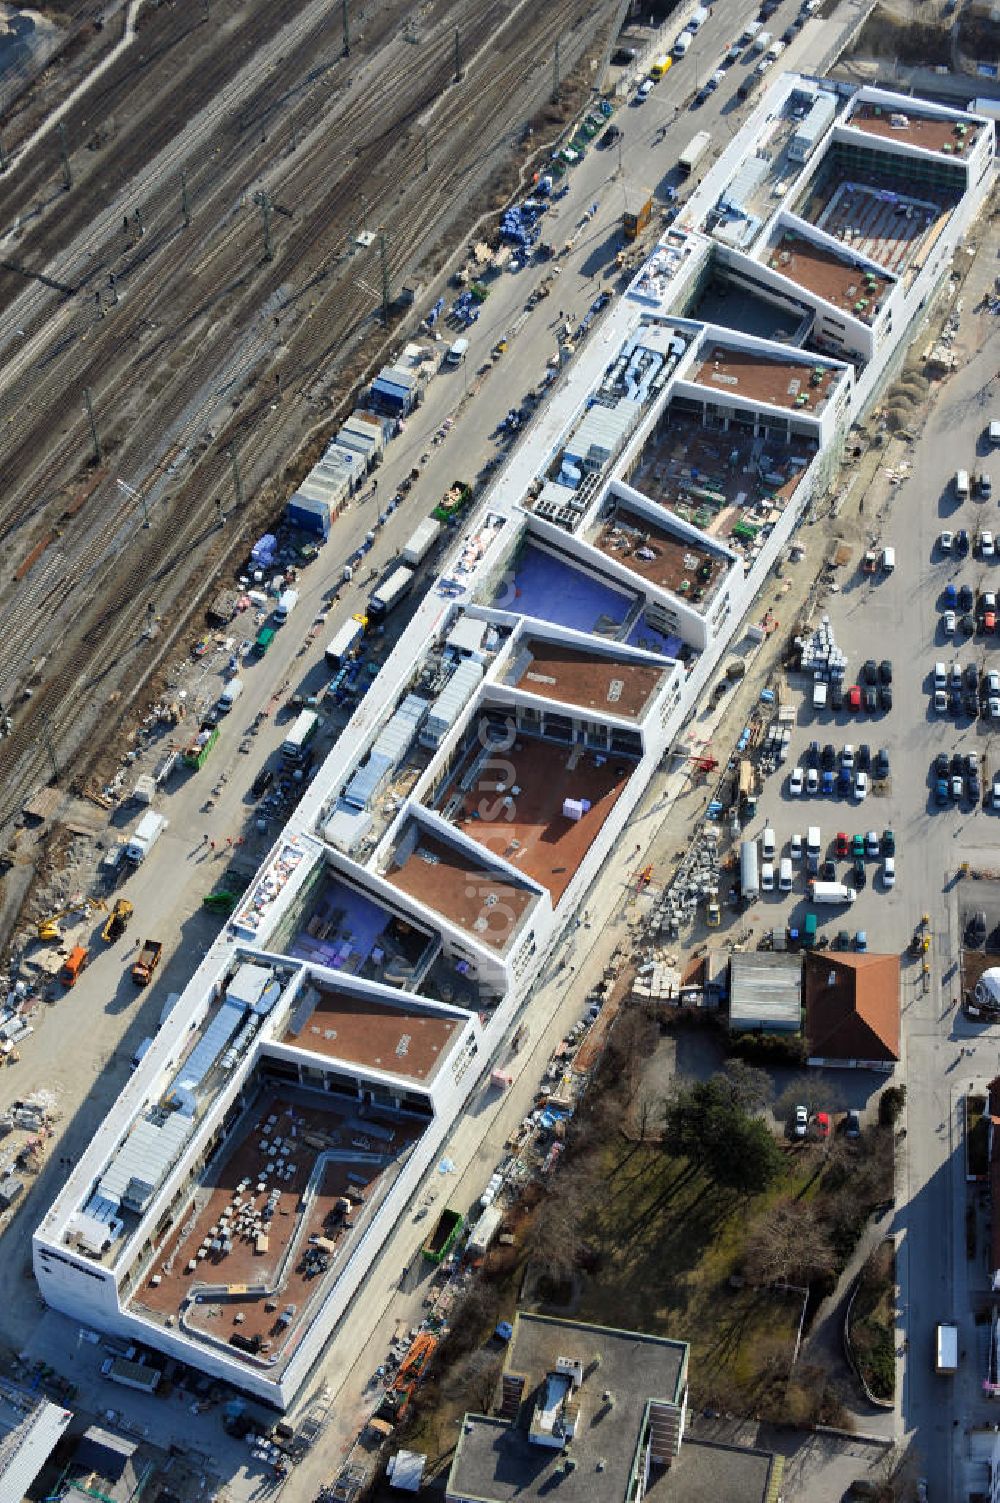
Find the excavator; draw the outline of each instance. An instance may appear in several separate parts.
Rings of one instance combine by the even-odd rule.
[[[60,924],[63,919],[73,915],[84,922],[93,910],[103,909],[106,905],[98,900],[79,897],[60,910],[39,921],[37,928],[37,939],[44,943],[58,942],[62,937]]]
[[[133,906],[130,901],[120,897],[115,903],[111,912],[102,930],[102,938],[105,943],[111,944],[123,935],[133,915]]]

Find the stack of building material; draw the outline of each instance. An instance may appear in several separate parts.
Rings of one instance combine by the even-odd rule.
[[[802,671],[813,674],[817,680],[831,680],[842,679],[846,671],[847,661],[846,654],[837,646],[829,616],[824,614],[819,625],[807,638],[796,638],[796,644],[800,649]]]

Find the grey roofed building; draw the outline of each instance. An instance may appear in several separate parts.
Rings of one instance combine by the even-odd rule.
[[[88,1474],[95,1474],[107,1482],[116,1483],[121,1480],[138,1448],[137,1443],[93,1424],[81,1436],[74,1452],[72,1463],[74,1470]]]
[[[448,1503],[524,1503],[557,1495],[560,1503],[638,1503],[639,1498],[680,1503],[778,1503],[783,1463],[768,1453],[701,1441],[682,1442],[687,1408],[688,1344],[667,1338],[533,1315],[517,1314],[500,1385],[498,1415],[465,1415],[445,1491]]]
[[[72,1419],[72,1412],[48,1400],[29,1395],[5,1383],[0,1390],[0,1499],[19,1500],[27,1493]]]
[[[508,1347],[498,1417],[465,1416],[445,1494],[452,1503],[503,1503],[543,1498],[558,1484],[560,1503],[591,1503],[595,1497],[624,1499],[633,1495],[637,1480],[671,1460],[680,1445],[687,1397],[688,1345],[667,1338],[518,1313]]]
[[[779,1033],[797,1033],[801,1031],[802,1015],[802,965],[799,955],[757,951],[732,955],[730,963],[730,992],[729,1025],[732,1032],[757,1031]]]

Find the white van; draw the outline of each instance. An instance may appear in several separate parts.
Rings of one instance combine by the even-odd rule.
[[[762,834],[762,856],[765,861],[769,861],[773,860],[776,850],[776,837],[774,829],[766,824]]]
[[[821,832],[820,827],[812,826],[807,829],[807,855],[814,857],[818,857],[821,849]]]
[[[889,573],[893,572],[895,568],[895,552],[894,547],[886,546],[882,552],[882,568],[884,572]]]
[[[963,469],[959,469],[956,473],[954,483],[956,496],[961,499],[968,499],[970,492],[969,476],[967,471]]]
[[[675,59],[680,59],[684,57],[689,49],[691,44],[692,38],[690,33],[685,32],[678,37],[672,49],[671,56]]]
[[[243,682],[239,677],[234,677],[225,685],[218,702],[218,710],[224,714],[230,710],[243,691]]]
[[[766,29],[758,32],[753,40],[751,51],[755,54],[763,54],[770,47],[773,39],[771,34]]]
[[[278,601],[274,614],[274,618],[277,624],[283,624],[288,618],[298,603],[298,592],[292,588],[283,591]]]
[[[791,857],[781,857],[779,868],[779,890],[785,892],[790,891],[792,887],[793,877],[793,871]]]
[[[447,365],[458,368],[464,361],[469,349],[470,343],[467,338],[462,337],[455,340],[450,347],[445,358]]]

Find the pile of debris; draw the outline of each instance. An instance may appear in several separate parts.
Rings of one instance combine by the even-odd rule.
[[[648,960],[639,966],[632,984],[631,993],[633,999],[638,1001],[660,1003],[678,1000],[681,983],[681,974],[674,956],[657,951],[654,958]]]
[[[672,938],[678,937],[681,923],[693,921],[699,905],[706,903],[719,892],[719,836],[717,826],[707,822],[697,832],[669,887],[665,889],[662,898],[653,915],[652,928],[655,933],[666,933]]]

